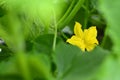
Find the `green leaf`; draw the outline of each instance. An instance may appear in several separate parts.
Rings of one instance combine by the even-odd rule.
[[[116,58],[118,57],[114,55],[113,57],[113,55],[109,55],[104,62],[101,68],[99,73],[97,75],[97,79],[95,80],[120,80],[120,75],[119,77],[120,72],[120,68],[119,70],[120,66],[120,58]]]
[[[65,80],[90,80],[95,77],[95,74],[99,68],[105,57],[108,53],[109,52],[104,50],[99,47],[95,48],[96,49],[90,52],[84,52],[80,51],[80,49],[74,46],[68,45],[64,43],[62,43],[58,44],[58,45],[55,52],[54,60],[57,66],[57,72],[56,70],[57,74],[56,73],[58,80],[60,79]]]
[[[28,63],[30,67],[31,74],[34,80],[35,79],[43,80],[46,79],[44,80],[48,79],[47,80],[52,78],[51,71],[51,61],[49,57],[45,54],[40,54],[42,53],[38,54],[32,54],[28,55],[28,62],[30,63]]]
[[[120,22],[120,9],[119,11],[120,7],[120,0],[114,0],[116,1],[110,0],[99,0],[99,7],[100,11],[104,14],[103,15],[107,21],[108,26],[106,31],[106,35],[109,35],[111,38],[114,44],[113,49],[114,52],[119,54],[120,51],[119,47],[120,49],[120,40],[119,42],[120,38],[119,35],[120,37],[120,31],[119,33],[120,27],[119,28],[120,23],[119,20]]]
[[[41,52],[49,54],[51,54],[53,42],[53,39],[54,35],[50,34],[45,34],[47,35],[42,35],[36,38],[33,43],[33,50],[38,53]]]
[[[43,34],[45,35],[41,35],[36,38],[33,42],[33,50],[38,53],[43,52],[41,53],[51,54],[52,53],[53,41],[54,35],[52,34]],[[61,40],[59,36],[57,39],[57,44],[59,41],[60,40]]]
[[[119,11],[120,7],[120,0],[114,0],[116,1],[110,0],[99,0],[99,8],[105,19],[106,19],[107,23],[106,35],[108,35],[111,39],[113,44],[112,49],[113,53],[109,56],[108,57],[104,62],[104,63],[101,68],[100,73],[98,74],[99,76],[97,80],[119,80],[120,78],[119,76],[120,72],[120,68],[119,70],[120,64],[120,56],[119,58],[120,52],[120,31],[119,33],[120,27],[119,28],[120,24],[120,9]],[[108,44],[108,39],[106,39],[106,41],[104,43],[105,47],[107,43],[109,47],[110,46],[112,45],[110,44]]]

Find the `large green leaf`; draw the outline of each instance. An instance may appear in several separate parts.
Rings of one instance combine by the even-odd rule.
[[[98,72],[97,79],[95,80],[120,80],[120,75],[119,77],[120,73],[120,68],[119,70],[120,66],[120,59],[118,58],[116,57],[118,56],[116,56],[111,55],[107,57],[105,61],[104,59],[104,62],[101,68],[99,74]]]
[[[90,52],[81,52],[80,49],[74,46],[68,45],[64,43],[60,43],[57,47],[55,53],[54,60],[57,66],[57,72],[56,70],[57,76],[58,79],[69,80],[90,80],[94,78],[95,76],[95,74],[99,68],[105,57],[108,53],[108,51],[104,50],[99,47],[95,48],[96,49]]]
[[[114,44],[113,49],[115,52],[115,53],[119,53],[120,51],[119,47],[120,49],[120,40],[119,42],[120,38],[120,32],[119,34],[120,26],[119,28],[120,24],[120,21],[119,23],[120,19],[120,9],[119,11],[120,7],[120,0],[114,0],[116,1],[110,0],[99,0],[99,7],[100,11],[104,14],[103,15],[107,21],[108,26],[106,32],[107,30],[106,35],[109,35],[113,41]]]

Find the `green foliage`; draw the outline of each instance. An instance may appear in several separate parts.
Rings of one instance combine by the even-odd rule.
[[[120,64],[120,59],[119,54],[120,50],[119,33],[120,28],[119,25],[120,17],[120,13],[119,9],[120,1],[118,0],[113,1],[111,0],[33,0],[0,0],[0,80],[119,80],[120,68],[119,70]],[[77,47],[66,43],[66,39],[72,35],[75,21],[80,22],[83,26],[82,28],[86,29],[90,26],[96,26],[98,33],[97,37],[99,41],[99,45],[92,51],[88,52],[87,51],[83,52]],[[65,28],[64,30],[63,32],[63,28]]]
[[[84,52],[80,51],[80,49],[74,46],[69,45],[64,43],[60,43],[56,48],[54,60],[57,66],[57,72],[56,70],[58,80],[73,80],[73,79],[77,80],[81,79],[82,80],[90,80],[95,78],[95,75],[99,67],[104,60],[106,56],[107,56],[109,52],[104,50],[99,47],[98,47],[94,50],[91,52]]]
[[[54,35],[50,34],[52,35],[48,34],[50,35],[42,35],[35,39],[35,41],[33,43],[33,47],[34,51],[37,51],[38,53],[41,52],[49,54],[52,52],[53,39]]]
[[[120,68],[119,70],[120,64],[120,57],[118,60],[117,56],[109,55],[111,56],[108,56],[106,60],[104,62],[97,77],[97,80],[119,80],[120,78],[119,73],[120,75]],[[113,75],[113,73],[114,73],[114,74]],[[101,78],[101,76],[102,76],[102,77]]]
[[[119,53],[120,51],[119,46],[120,48],[120,44],[119,39],[120,41],[119,37],[120,33],[119,35],[119,25],[120,25],[119,21],[120,17],[119,13],[120,13],[119,9],[120,1],[118,0],[117,0],[113,2],[112,0],[100,0],[99,2],[100,4],[100,10],[102,11],[103,15],[106,19],[108,24],[106,25],[108,26],[106,32],[107,30],[106,35],[109,35],[112,40],[114,44],[113,49],[115,52],[115,53]],[[108,2],[108,1],[109,1],[109,5]]]

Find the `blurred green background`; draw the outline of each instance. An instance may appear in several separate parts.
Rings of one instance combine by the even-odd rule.
[[[0,80],[120,80],[120,40],[120,32],[119,34],[120,26],[119,28],[120,22],[120,1],[118,0],[112,1],[114,0],[0,0],[0,50],[1,48],[0,55]],[[91,26],[96,26],[98,31],[97,39],[99,40],[99,44],[93,51],[87,52],[88,51],[83,52],[77,47],[66,43],[66,39],[70,38],[73,34],[74,25],[76,21],[81,23],[83,29],[89,28]]]

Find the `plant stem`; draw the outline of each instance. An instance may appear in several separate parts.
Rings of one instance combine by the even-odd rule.
[[[17,57],[20,68],[21,73],[23,76],[24,80],[32,80],[30,76],[30,75],[27,63],[26,58],[24,54],[24,52],[18,52],[16,57]]]
[[[103,39],[101,43],[101,47],[104,47],[107,39],[107,35],[109,26],[107,26],[105,31]]]
[[[73,18],[77,12],[81,7],[85,0],[79,0],[69,15],[67,15],[67,17],[63,20],[65,21],[62,21],[59,25],[58,23],[59,27],[59,28],[63,28],[64,26],[65,25],[69,23],[72,18],[73,20]]]
[[[60,24],[66,19],[73,7],[75,3],[75,0],[73,0],[70,6],[64,15],[58,22],[58,24]]]
[[[84,8],[85,10],[85,15],[83,28],[86,29],[87,27],[89,15],[90,13],[89,12],[89,8],[88,10],[89,6],[89,1],[87,0],[86,1]]]
[[[54,15],[53,13],[54,17],[54,26],[55,30],[54,34],[53,47],[53,51],[55,51],[56,44],[57,34],[57,29],[56,16],[54,11],[53,10]]]
[[[61,33],[63,37],[63,38],[68,39],[68,38],[62,31]]]

